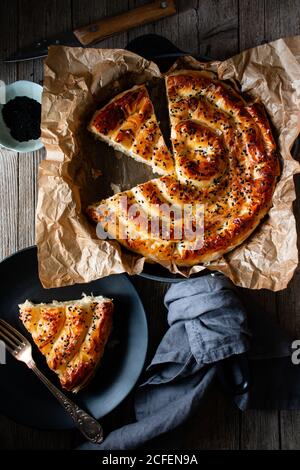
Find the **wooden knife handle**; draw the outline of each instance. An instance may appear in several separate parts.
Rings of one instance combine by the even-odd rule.
[[[90,25],[78,28],[73,32],[82,45],[88,45],[113,35],[150,22],[153,22],[165,17],[170,16],[176,13],[176,9],[174,0],[166,0],[164,1],[155,1],[140,7],[136,8],[115,16],[105,18],[97,22]]]

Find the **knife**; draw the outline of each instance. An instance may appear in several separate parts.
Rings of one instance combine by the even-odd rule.
[[[72,31],[56,35],[47,39],[43,39],[34,43],[30,46],[22,49],[9,57],[3,62],[16,62],[45,57],[48,53],[48,47],[51,45],[59,45],[83,47],[93,44],[118,33],[126,31],[132,28],[176,14],[176,9],[174,0],[167,0],[165,1],[155,1],[115,16],[104,18],[90,25],[80,27]]]

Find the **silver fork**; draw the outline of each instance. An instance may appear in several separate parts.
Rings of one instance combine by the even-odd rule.
[[[0,338],[4,343],[7,349],[15,359],[25,363],[39,378],[53,394],[64,408],[69,414],[77,427],[88,440],[94,443],[101,443],[103,440],[103,430],[99,422],[80,408],[51,383],[37,367],[32,357],[32,348],[30,343],[21,333],[6,322],[0,318]]]

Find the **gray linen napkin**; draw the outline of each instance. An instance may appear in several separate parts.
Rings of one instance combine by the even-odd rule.
[[[165,297],[165,304],[168,309],[168,323],[170,327],[163,338],[151,363],[147,369],[147,378],[137,389],[135,400],[135,409],[136,421],[110,433],[101,445],[85,443],[78,449],[101,450],[121,450],[137,448],[147,441],[180,425],[201,403],[202,398],[217,375],[220,362],[229,357],[247,352],[250,358],[250,371],[253,384],[249,392],[234,397],[236,404],[242,409],[249,407],[263,408],[278,407],[290,408],[297,407],[300,401],[300,372],[290,361],[290,342],[283,338],[281,332],[260,312],[251,312],[248,328],[246,311],[239,298],[233,284],[223,274],[209,274],[198,278],[172,285]]]

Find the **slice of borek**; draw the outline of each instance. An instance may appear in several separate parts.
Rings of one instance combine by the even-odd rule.
[[[174,169],[173,159],[165,143],[156,117],[154,111],[153,105],[145,86],[137,86],[116,96],[105,106],[101,110],[96,111],[88,127],[88,128],[96,137],[112,146],[114,149],[122,152],[138,161],[151,166],[154,172],[164,175],[173,173]]]
[[[75,393],[85,387],[92,377],[101,360],[112,327],[113,305],[113,300],[99,296],[85,296],[81,299],[62,302],[58,302],[34,304],[28,300],[19,306],[20,312],[20,318],[26,328],[31,335],[40,352],[45,356],[49,368],[57,374],[63,388]]]

